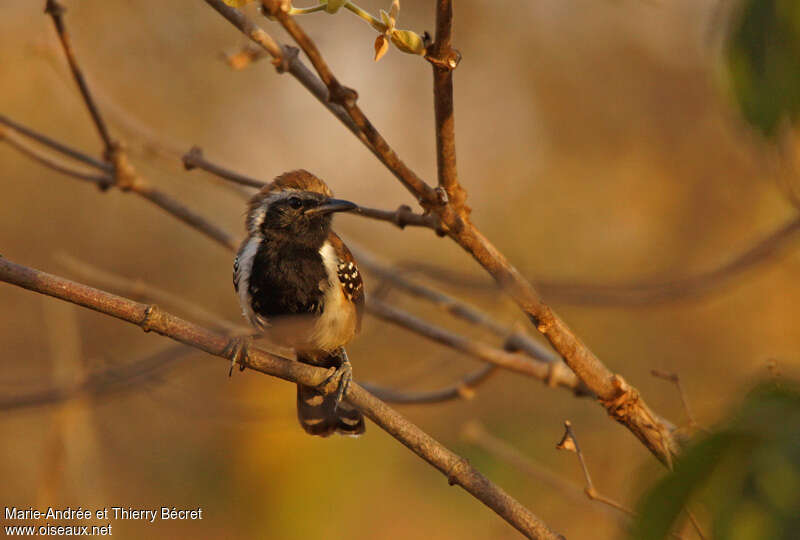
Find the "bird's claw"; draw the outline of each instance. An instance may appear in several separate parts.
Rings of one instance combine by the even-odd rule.
[[[231,377],[233,372],[234,366],[238,364],[239,366],[239,371],[244,371],[245,367],[244,360],[247,358],[250,341],[250,337],[244,336],[246,337],[239,337],[232,339],[231,343],[226,351],[226,355],[231,357],[231,363],[229,371],[229,377]]]
[[[338,407],[345,395],[352,381],[352,367],[344,349],[341,348],[339,356],[341,362],[339,366],[333,369],[323,382],[318,385],[318,388],[323,389],[327,387],[332,382],[338,379],[334,412]]]

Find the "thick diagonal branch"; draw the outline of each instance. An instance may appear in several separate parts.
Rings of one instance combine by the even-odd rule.
[[[355,383],[350,386],[345,398],[380,427],[445,475],[450,483],[459,485],[493,510],[510,524],[529,538],[555,539],[560,537],[551,531],[541,520],[471,466],[467,461],[446,448],[402,416]],[[0,280],[43,294],[70,302],[139,326],[146,332],[152,331],[219,357],[229,360],[236,349],[234,340],[165,312],[154,305],[143,304],[14,263],[0,257]],[[284,359],[255,348],[249,348],[246,357],[241,360],[246,367],[289,381],[301,383],[308,386],[317,386],[325,380],[328,370]]]

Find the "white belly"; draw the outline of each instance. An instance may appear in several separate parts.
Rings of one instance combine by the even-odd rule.
[[[327,241],[319,251],[326,269],[329,283],[324,300],[324,309],[315,324],[309,340],[311,347],[330,352],[345,345],[354,337],[357,327],[357,316],[355,306],[345,296],[338,278],[338,270],[339,260],[332,245]]]

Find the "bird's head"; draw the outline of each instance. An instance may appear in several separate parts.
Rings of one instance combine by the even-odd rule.
[[[333,198],[333,193],[323,181],[305,170],[297,170],[282,174],[256,194],[250,201],[246,222],[248,234],[259,234],[276,239],[299,243],[312,248],[320,248],[329,234],[333,213],[352,210],[357,207],[354,203]]]

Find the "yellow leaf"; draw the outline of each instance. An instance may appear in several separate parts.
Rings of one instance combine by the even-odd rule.
[[[375,54],[374,61],[378,61],[388,50],[389,44],[384,35],[379,35],[376,40],[374,45],[375,49]]]
[[[223,0],[224,3],[232,7],[237,7],[235,8],[241,7],[253,1],[254,0]]]
[[[389,27],[393,26],[393,22],[391,20],[390,16],[385,11],[381,9],[379,12],[382,22],[388,27]]]

